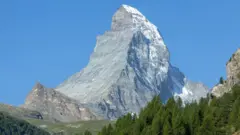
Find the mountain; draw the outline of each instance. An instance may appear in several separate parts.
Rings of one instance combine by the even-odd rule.
[[[52,121],[70,122],[74,121],[85,120],[92,120],[96,119],[96,116],[91,113],[88,108],[86,108],[82,106],[76,101],[53,89],[50,89],[45,87],[41,84],[40,83],[36,83],[36,84],[33,88],[33,89],[26,98],[25,103],[22,107],[40,112],[48,119]]]
[[[220,83],[218,84],[214,87],[213,87],[212,91],[211,91],[213,95],[217,97],[221,97],[223,94],[228,92],[231,91],[232,87],[236,84],[240,84],[240,49],[237,49],[237,50],[232,56],[229,60],[226,65],[227,78],[222,84]]]
[[[69,120],[69,122],[61,122],[61,119],[56,119],[59,117],[52,118],[47,115],[43,115],[42,113],[24,108],[23,107],[24,105],[20,107],[13,106],[5,104],[0,103],[0,135],[4,135],[2,132],[8,131],[15,127],[20,126],[18,129],[21,130],[28,127],[29,126],[33,126],[29,127],[29,131],[34,127],[38,127],[39,128],[35,131],[38,132],[38,130],[42,129],[48,132],[52,135],[63,135],[59,133],[63,132],[64,135],[72,135],[84,133],[85,130],[87,129],[92,132],[93,135],[97,135],[98,131],[107,124],[114,123],[114,121],[104,120],[92,120],[88,121],[86,120],[78,119],[74,121]],[[9,129],[5,129],[5,125],[1,125],[1,123],[2,121],[3,123],[2,124],[7,123],[14,123],[18,125],[11,124],[13,125],[8,125]],[[21,127],[21,124],[19,125],[18,124],[19,121],[24,123],[25,127]],[[3,117],[5,118],[1,119],[1,115],[5,116]],[[30,132],[29,135],[33,135]],[[39,135],[39,132],[35,134]],[[38,106],[41,107],[41,105]]]
[[[187,104],[183,107],[181,103],[172,98],[168,99],[167,103],[163,104],[160,100],[158,96],[154,97],[152,101],[142,110],[138,116],[139,117],[133,116],[130,113],[122,117],[118,118],[114,125],[107,125],[100,131],[98,135],[120,135],[124,134],[133,135],[194,135],[239,135],[240,131],[240,119],[239,115],[240,111],[240,85],[235,85],[232,89],[232,91],[221,96],[217,98],[214,96],[209,96],[200,99],[199,103],[194,102]]]
[[[96,116],[100,116],[106,119],[114,119],[129,112],[139,113],[140,109],[146,106],[146,105],[155,95],[159,95],[164,102],[170,97],[175,96],[180,96],[184,102],[190,102],[193,100],[198,100],[202,97],[205,97],[209,91],[207,87],[202,84],[189,81],[179,69],[171,65],[169,52],[157,27],[153,24],[141,13],[136,9],[127,5],[122,5],[115,13],[112,18],[111,30],[107,31],[102,35],[97,37],[97,42],[88,64],[84,69],[70,77],[57,87],[55,90],[62,93],[89,108]]]
[[[238,49],[232,56],[227,63],[227,80],[220,79],[220,82],[212,89],[212,94],[208,94],[207,98],[202,98],[198,103],[194,102],[185,105],[185,107],[173,98],[168,99],[167,103],[163,104],[160,100],[158,96],[154,97],[148,104],[140,113],[137,118],[135,114],[134,118],[130,113],[120,118],[119,117],[114,126],[106,125],[99,133],[99,135],[119,135],[123,134],[140,135],[167,135],[171,134],[182,135],[240,135],[240,116],[239,118],[240,110],[240,49]]]

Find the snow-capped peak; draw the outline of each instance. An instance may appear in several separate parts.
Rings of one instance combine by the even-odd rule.
[[[136,9],[130,6],[122,5],[115,13],[112,18],[112,23],[111,30],[102,35],[97,38],[96,46],[88,64],[82,71],[73,75],[62,84],[56,90],[61,92],[81,103],[83,103],[96,113],[102,116],[102,117],[110,119],[118,117],[129,112],[134,112],[138,113],[142,107],[143,107],[151,100],[154,95],[160,95],[161,99],[165,101],[176,93],[184,98],[188,95],[195,98],[194,94],[199,95],[206,95],[205,88],[196,85],[186,81],[185,76],[176,68],[172,67],[169,60],[169,52],[156,26],[148,20]]]
[[[137,9],[127,5],[122,5],[115,13],[112,18],[112,24],[111,29],[114,31],[118,31],[128,29],[132,29],[135,31],[141,31],[147,39],[154,43],[158,45],[165,45],[159,32],[157,27],[153,24],[139,11]]]
[[[141,12],[140,12],[135,8],[128,5],[123,4],[122,7],[128,12],[132,14],[139,15],[144,17]]]

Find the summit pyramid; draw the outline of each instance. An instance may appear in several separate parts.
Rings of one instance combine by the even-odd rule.
[[[137,113],[156,95],[160,95],[161,99],[165,101],[170,97],[175,96],[179,96],[186,102],[199,99],[201,97],[205,97],[209,90],[202,84],[189,81],[179,69],[171,65],[169,59],[169,52],[157,27],[153,24],[140,12],[137,9],[127,5],[122,5],[115,13],[112,18],[111,30],[106,32],[102,35],[97,37],[97,42],[89,62],[87,66],[79,72],[74,74],[56,88],[57,91],[61,92],[87,106],[95,113],[106,118],[116,118],[128,112],[133,112]]]
[[[97,118],[112,119],[117,118],[129,112],[135,113],[139,113],[140,109],[146,106],[146,105],[155,95],[159,95],[164,102],[171,97],[181,97],[184,102],[190,102],[194,100],[198,100],[202,97],[205,97],[209,91],[208,88],[201,83],[196,83],[188,80],[179,69],[171,65],[169,52],[157,27],[152,23],[140,12],[137,9],[127,5],[122,5],[113,15],[112,20],[111,29],[106,32],[102,35],[97,37],[96,45],[92,54],[91,54],[89,62],[85,68],[71,76],[57,87],[54,89],[48,89],[41,85],[37,85],[37,93],[51,93],[32,99],[37,94],[30,94],[35,92],[31,92],[26,101],[26,108],[32,107],[31,109],[43,110],[55,118],[55,119],[69,121],[68,118],[74,119],[76,115],[78,119],[95,119],[95,115]],[[41,106],[40,98],[46,102],[47,103]],[[74,108],[75,114],[71,114],[71,108]],[[83,111],[78,108],[83,108],[89,111]],[[61,108],[65,106],[69,107],[67,109]],[[46,108],[51,106],[51,109]],[[55,102],[55,97],[57,97]],[[51,101],[55,103],[50,103]]]

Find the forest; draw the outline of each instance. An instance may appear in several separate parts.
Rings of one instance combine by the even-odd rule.
[[[240,85],[235,85],[229,93],[225,93],[221,98],[217,98],[210,94],[205,98],[201,98],[199,102],[194,102],[186,104],[183,104],[181,98],[171,98],[164,104],[161,100],[159,96],[155,96],[152,100],[146,107],[141,110],[138,116],[136,114],[133,118],[130,113],[124,116],[119,118],[113,125],[109,124],[102,128],[98,135],[231,135],[239,130],[240,130]],[[10,116],[6,113],[0,112],[0,135],[50,135],[49,133],[36,127],[23,120],[18,119]],[[83,133],[79,133],[79,135],[92,135],[88,130]]]
[[[169,99],[166,104],[163,104],[159,96],[155,96],[151,102],[149,102],[147,106],[141,110],[139,116],[135,116],[133,117],[129,114],[126,115],[118,119],[114,125],[108,125],[102,128],[98,135],[231,135],[240,129],[240,85],[235,85],[230,93],[225,93],[221,98],[217,98],[209,94],[206,98],[202,98],[198,103],[194,102],[187,104],[183,104],[180,98],[176,99],[172,98]]]
[[[0,112],[0,135],[50,135],[49,133],[43,130],[38,128],[23,120],[18,119],[8,115],[8,114],[4,112]]]

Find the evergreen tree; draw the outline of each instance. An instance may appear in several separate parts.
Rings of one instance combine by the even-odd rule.
[[[146,125],[151,125],[152,123],[152,119],[153,121],[154,116],[158,111],[161,107],[162,105],[162,103],[159,96],[155,96],[152,101],[148,103],[147,107],[140,113],[140,117],[144,120]]]
[[[162,133],[161,134],[163,127],[163,121],[162,114],[162,110],[159,110],[157,114],[156,114],[152,123],[152,133],[155,135],[161,135]]]
[[[223,77],[220,77],[219,83],[222,84],[224,83],[224,81]]]
[[[163,135],[172,135],[170,123],[167,121],[164,123],[163,130]]]
[[[198,133],[200,133],[202,135],[216,135],[215,129],[212,116],[211,115],[207,115],[209,116],[206,116],[201,127],[200,128]]]
[[[26,135],[50,135],[49,133],[43,130],[38,128],[23,120],[18,119],[8,115],[7,113],[0,112],[0,134],[3,135]]]
[[[173,124],[173,134],[176,135],[185,135],[186,133],[185,129],[184,125],[185,127],[183,119],[184,118],[180,115],[182,114],[178,114],[176,118],[174,119]]]
[[[192,115],[192,119],[191,126],[192,127],[191,130],[191,134],[194,135],[196,134],[194,133],[197,133],[201,124],[199,112],[198,108],[196,108],[196,109]]]
[[[84,133],[84,135],[92,135],[90,131],[86,130]]]
[[[139,117],[134,120],[131,119],[131,115],[128,114],[118,119],[113,128],[111,125],[105,126],[99,134],[100,135],[164,135],[229,135],[235,131],[231,129],[240,130],[240,86],[236,85],[233,88],[231,93],[227,93],[222,96],[223,97],[217,98],[213,96],[205,98],[200,99],[199,103],[193,102],[182,106],[182,101],[177,99],[176,101],[171,97],[164,106],[158,97],[154,97],[152,101],[141,111]],[[7,132],[2,134],[8,134]]]
[[[235,99],[235,101],[232,108],[231,112],[229,116],[229,123],[233,125],[235,125],[235,123],[239,116],[238,117],[239,113],[240,99],[240,97],[238,97],[236,101]]]

